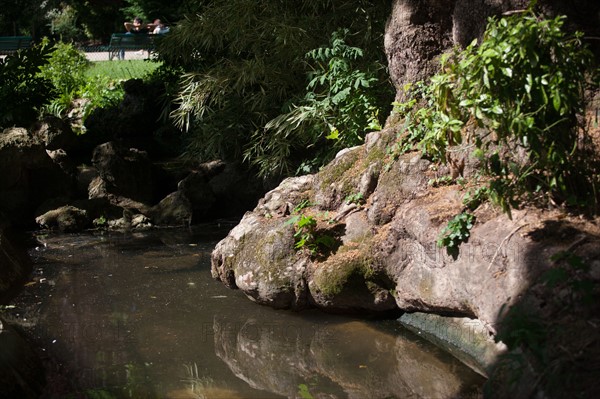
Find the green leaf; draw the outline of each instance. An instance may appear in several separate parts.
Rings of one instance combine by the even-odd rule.
[[[338,129],[335,128],[331,130],[330,134],[325,137],[326,139],[333,140],[339,140],[339,133]]]

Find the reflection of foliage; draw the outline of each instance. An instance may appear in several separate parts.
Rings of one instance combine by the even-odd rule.
[[[89,399],[115,399],[119,397],[116,395],[106,390],[102,389],[89,389],[85,391],[85,397]]]
[[[197,395],[199,399],[209,399],[205,394],[206,389],[215,385],[213,378],[203,376],[200,377],[197,364],[195,362],[191,364],[183,364],[186,371],[186,377],[183,381],[189,384],[189,389],[192,394]]]
[[[147,370],[150,365],[149,363],[140,364],[132,363],[127,363],[125,366],[126,379],[127,379],[126,383],[124,387],[127,397],[136,397],[138,398],[151,397],[152,386],[150,380]]]

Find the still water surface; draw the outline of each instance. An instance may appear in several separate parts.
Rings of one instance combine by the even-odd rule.
[[[230,223],[199,225],[190,229],[160,230],[136,233],[96,233],[72,235],[37,235],[39,245],[30,252],[36,264],[33,280],[17,300],[32,306],[19,317],[33,323],[32,330],[46,353],[56,360],[58,370],[50,382],[48,394],[64,395],[68,389],[83,397],[122,398],[457,398],[478,396],[483,379],[449,355],[391,321],[367,321],[324,314],[316,311],[302,312],[278,311],[252,303],[241,292],[229,290],[210,277],[210,252],[231,227]]]

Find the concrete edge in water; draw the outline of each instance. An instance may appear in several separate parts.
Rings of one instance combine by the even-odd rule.
[[[484,323],[477,319],[439,316],[439,315],[415,312],[417,313],[404,313],[398,320],[403,326],[451,354],[476,372],[487,378],[500,355],[506,353],[507,349],[506,345],[501,342],[496,343]]]

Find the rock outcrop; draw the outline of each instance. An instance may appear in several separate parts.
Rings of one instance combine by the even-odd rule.
[[[554,298],[583,298],[584,294],[576,288],[581,282],[596,287],[599,281],[597,266],[600,262],[600,219],[575,216],[558,209],[541,209],[526,207],[512,213],[512,218],[490,206],[481,206],[474,212],[477,219],[468,242],[461,245],[459,253],[448,253],[435,243],[448,221],[463,210],[464,187],[455,183],[439,187],[427,184],[453,172],[443,166],[435,165],[417,153],[407,153],[394,160],[386,155],[396,137],[396,118],[390,117],[383,132],[369,134],[363,146],[344,151],[317,174],[288,179],[266,195],[216,247],[212,254],[212,275],[229,287],[241,289],[252,301],[278,308],[300,309],[315,307],[331,312],[367,315],[392,316],[402,312],[419,312],[477,320],[492,338],[508,340],[529,369],[518,376],[521,380],[511,387],[506,387],[509,371],[493,371],[497,397],[530,397],[551,390],[552,380],[531,388],[531,379],[553,379],[535,366],[539,359],[534,350],[521,352],[524,340],[532,339],[529,345],[545,345],[546,355],[560,357],[553,345],[569,353],[589,353],[588,359],[600,357],[597,305],[578,308],[570,302],[571,315],[565,315],[565,307]],[[439,55],[454,46],[464,46],[482,35],[488,16],[523,10],[529,1],[473,0],[436,1],[396,0],[386,29],[385,44],[391,78],[397,90],[396,100],[404,100],[406,84],[425,79],[437,69]],[[574,2],[538,1],[539,9],[550,16],[566,13],[568,28],[582,30],[589,36],[599,36],[600,4],[594,1],[579,0]],[[592,381],[583,373],[576,376],[568,389],[582,393],[581,387]],[[515,338],[514,334],[557,330],[563,335],[543,332],[536,338]],[[474,170],[468,159],[461,173],[468,178]],[[492,370],[495,358],[486,354],[485,369]],[[583,338],[565,343],[569,334],[580,334]],[[590,385],[586,392],[599,392],[599,387]]]
[[[17,224],[28,225],[32,223],[35,209],[48,199],[71,195],[75,186],[73,178],[50,157],[46,150],[44,141],[33,135],[23,128],[10,128],[0,133],[0,209],[10,221]]]
[[[459,256],[455,259],[436,245],[437,238],[447,221],[463,209],[460,185],[432,188],[427,181],[438,176],[432,164],[415,153],[405,155],[394,161],[385,158],[386,141],[395,134],[393,129],[370,135],[366,145],[344,153],[318,174],[288,179],[264,197],[254,211],[246,214],[239,224],[214,248],[212,265],[213,276],[233,288],[238,287],[257,302],[280,308],[303,308],[314,306],[331,311],[348,313],[384,313],[395,310],[432,312],[480,318],[494,333],[499,310],[518,301],[522,294],[542,272],[552,267],[551,256],[585,237],[581,249],[591,256],[599,256],[600,241],[596,236],[594,224],[570,218],[560,213],[526,209],[514,212],[512,220],[499,211],[485,207],[477,211],[478,222],[472,231],[472,239],[461,247]],[[296,251],[294,235],[297,228],[290,220],[299,213],[319,221],[312,235],[330,237],[337,242],[337,249],[314,255],[307,249]],[[360,192],[365,204],[350,204],[343,199]],[[292,210],[305,200],[313,205],[298,211]],[[547,226],[558,218],[562,220],[553,232]],[[561,229],[572,228],[572,234],[562,238]]]

